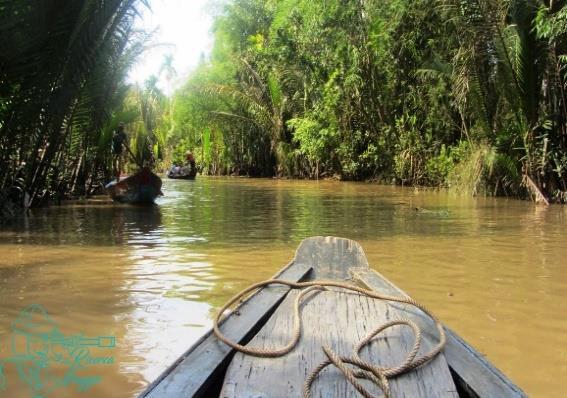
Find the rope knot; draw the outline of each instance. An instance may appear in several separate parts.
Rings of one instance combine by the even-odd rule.
[[[306,295],[314,291],[330,291],[330,287],[343,289],[375,299],[408,304],[416,307],[429,316],[435,323],[441,339],[436,346],[427,353],[416,359],[421,344],[422,332],[415,322],[407,319],[393,320],[380,325],[354,346],[352,357],[344,357],[340,356],[327,346],[322,347],[327,359],[314,369],[306,379],[303,388],[304,397],[311,397],[311,386],[322,370],[332,364],[341,371],[350,384],[358,390],[364,397],[369,398],[373,397],[357,379],[364,378],[371,381],[382,390],[386,398],[390,398],[390,390],[388,378],[395,377],[412,370],[432,360],[444,347],[446,340],[445,332],[441,323],[425,307],[409,297],[399,297],[382,295],[370,289],[358,287],[344,282],[330,281],[293,282],[276,279],[272,279],[253,285],[239,293],[220,309],[213,323],[213,330],[218,339],[238,351],[251,355],[261,357],[280,357],[290,352],[297,344],[300,338],[301,326],[300,305]],[[223,312],[248,294],[259,289],[272,284],[285,285],[292,289],[301,289],[295,298],[293,307],[294,321],[293,336],[288,344],[280,348],[266,349],[244,346],[229,340],[220,331],[219,323]],[[375,336],[387,329],[397,325],[410,327],[415,335],[414,345],[408,353],[404,362],[400,366],[389,368],[382,368],[363,361],[358,354]],[[355,368],[346,367],[346,364],[354,365]]]

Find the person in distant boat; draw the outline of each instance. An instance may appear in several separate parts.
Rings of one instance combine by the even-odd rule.
[[[124,123],[121,122],[116,130],[113,135],[112,140],[113,167],[113,171],[118,181],[122,172],[123,150],[126,144],[127,136],[125,132]]]
[[[180,172],[180,166],[176,163],[178,162],[174,162],[170,170],[169,171],[169,175],[172,176],[177,176]]]
[[[186,160],[190,167],[191,172],[195,172],[194,171],[196,167],[195,160],[193,154],[189,151],[187,151],[185,155],[186,155]]]

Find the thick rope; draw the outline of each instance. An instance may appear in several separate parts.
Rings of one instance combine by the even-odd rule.
[[[332,364],[340,370],[347,379],[364,397],[370,398],[374,397],[359,383],[358,378],[365,378],[371,381],[382,390],[386,398],[390,397],[389,379],[410,371],[432,360],[444,347],[446,340],[445,332],[441,323],[428,309],[411,298],[382,295],[370,289],[361,288],[347,283],[332,281],[293,282],[279,279],[272,279],[251,285],[230,299],[218,312],[213,324],[213,330],[218,339],[236,350],[252,356],[265,357],[278,357],[289,353],[296,345],[299,340],[301,332],[301,326],[300,305],[304,296],[317,290],[322,291],[330,287],[338,288],[347,290],[376,299],[412,305],[425,313],[434,321],[439,333],[439,342],[427,353],[416,359],[421,344],[422,332],[414,322],[406,319],[394,320],[383,324],[377,327],[355,346],[352,357],[341,357],[327,347],[322,348],[328,359],[316,367],[307,378],[304,383],[303,394],[305,398],[311,397],[311,386],[322,370]],[[290,342],[281,348],[267,349],[244,346],[230,340],[224,336],[219,327],[219,323],[224,312],[248,294],[264,287],[276,284],[285,285],[293,289],[302,289],[295,298],[293,310],[294,322],[292,336]],[[359,355],[360,350],[366,345],[377,335],[387,329],[397,325],[407,325],[413,330],[415,337],[414,345],[401,365],[393,367],[378,367],[362,360]],[[353,364],[356,368],[348,368],[344,363]]]

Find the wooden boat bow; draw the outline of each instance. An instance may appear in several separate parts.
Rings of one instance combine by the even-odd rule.
[[[352,342],[347,342],[346,335],[358,336],[366,333],[366,323],[355,316],[356,308],[371,309],[363,314],[386,314],[403,313],[406,318],[421,325],[424,330],[426,344],[431,348],[434,325],[420,310],[395,303],[383,303],[343,296],[337,298],[313,299],[302,310],[307,319],[299,347],[284,357],[275,359],[246,356],[218,340],[211,330],[197,342],[142,393],[141,397],[216,396],[230,397],[245,396],[300,396],[307,369],[323,357],[319,343],[331,336],[330,344],[335,344],[338,353]],[[447,339],[444,351],[430,363],[392,381],[392,396],[432,397],[436,396],[473,397],[526,397],[524,393],[476,351],[449,329],[445,328]],[[408,297],[405,293],[370,268],[361,246],[352,240],[330,237],[315,237],[304,240],[300,245],[294,259],[274,277],[292,281],[306,281],[320,279],[332,279],[340,281],[352,278],[362,285],[384,294]],[[281,326],[291,319],[289,314],[294,295],[287,286],[269,286],[251,295],[221,322],[221,328],[225,336],[238,344],[269,347],[286,340],[288,334],[273,331],[287,329]],[[357,393],[341,376],[331,379],[324,374],[315,386],[321,396],[350,396]],[[384,354],[394,360],[405,353],[405,348]],[[332,333],[337,327],[341,330],[341,336]],[[309,344],[317,347],[317,351],[306,348]],[[396,339],[407,340],[403,332]],[[314,329],[309,329],[312,321],[317,323]],[[371,344],[378,344],[381,338]]]

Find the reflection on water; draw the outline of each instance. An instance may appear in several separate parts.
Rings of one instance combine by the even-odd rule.
[[[567,292],[566,248],[563,240],[567,217],[566,207],[545,208],[514,200],[475,199],[447,194],[352,183],[199,178],[195,181],[164,181],[164,196],[154,208],[108,204],[104,199],[64,207],[36,210],[16,225],[0,230],[0,359],[7,356],[10,325],[24,306],[34,303],[42,304],[65,334],[114,335],[117,341],[114,365],[93,367],[92,372],[103,377],[102,382],[86,393],[67,389],[58,391],[57,396],[79,397],[92,396],[121,397],[134,395],[171,363],[210,326],[213,311],[244,286],[269,277],[290,259],[301,239],[315,235],[337,235],[360,241],[372,265],[413,296],[428,305],[450,326],[481,351],[532,396],[560,396],[567,385],[567,321],[565,303]],[[10,365],[5,370],[10,396],[30,396]],[[524,363],[539,364],[526,370]]]

